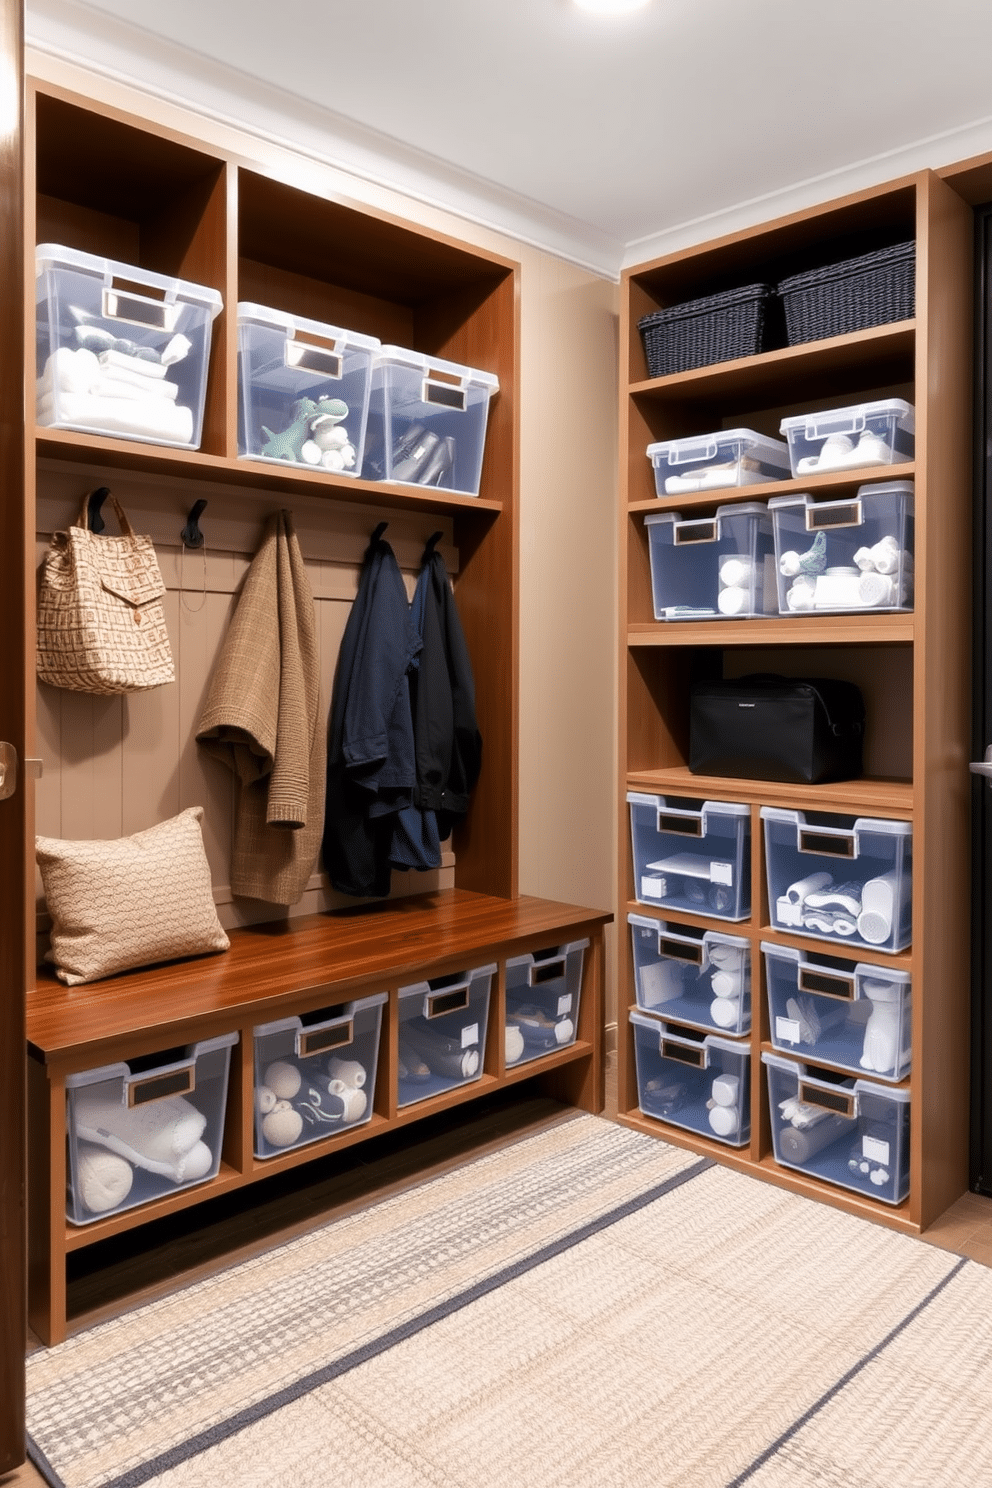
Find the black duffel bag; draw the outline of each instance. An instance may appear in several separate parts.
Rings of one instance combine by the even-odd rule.
[[[862,750],[865,727],[865,707],[860,689],[854,683],[822,678],[797,679],[773,674],[751,674],[735,679],[696,682],[690,688],[690,768],[691,773],[802,783],[814,783],[855,778],[862,774]]]

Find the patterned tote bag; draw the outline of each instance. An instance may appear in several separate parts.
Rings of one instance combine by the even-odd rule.
[[[120,524],[120,537],[96,535],[88,527],[89,497],[85,498],[77,522],[66,532],[53,533],[41,573],[37,621],[37,673],[43,681],[60,688],[96,694],[113,694],[148,689],[174,680],[174,668],[162,603],[165,588],[151,537],[135,535],[116,497],[106,492]]]

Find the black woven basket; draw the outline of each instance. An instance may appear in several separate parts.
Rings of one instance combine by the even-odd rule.
[[[788,342],[792,345],[848,333],[874,326],[913,317],[915,309],[915,242],[911,241],[787,278],[777,286],[784,307]]]
[[[638,324],[646,355],[649,377],[659,377],[753,354],[762,349],[766,307],[774,291],[766,284],[754,284],[675,305],[643,317]]]

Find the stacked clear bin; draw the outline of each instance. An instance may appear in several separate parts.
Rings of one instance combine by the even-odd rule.
[[[291,1148],[300,1147],[370,1121],[373,1108],[383,1005],[388,995],[384,992],[257,1026],[253,1030],[254,1054],[254,1154],[264,1159]]]
[[[722,932],[665,921],[631,913],[627,917],[631,930],[636,1002],[639,1008],[694,1027],[721,1032],[729,1036],[741,1036],[749,1032],[751,1025],[750,945],[747,939]]]
[[[436,978],[399,988],[398,1104],[401,1108],[480,1079],[483,1069],[492,979],[498,968],[493,964],[456,974]]]
[[[590,946],[587,938],[579,941],[508,959],[505,964],[505,1061],[508,1066],[532,1061],[575,1042],[577,1031],[585,950]]]
[[[303,465],[357,478],[362,466],[373,357],[380,345],[379,339],[243,301],[238,307],[239,456]]]
[[[798,950],[792,947],[763,942],[771,1040],[777,1049],[853,1072],[888,1081],[900,1081],[911,1071],[911,977],[909,971],[861,962],[855,964],[837,957]]]
[[[761,807],[764,825],[769,906],[774,927],[844,946],[862,946],[876,951],[899,952],[911,943],[911,887],[912,828],[910,822],[817,814],[815,822],[803,812],[775,807]]]
[[[435,487],[475,497],[479,492],[490,398],[499,390],[496,375],[402,348],[383,345],[374,360],[367,433],[362,478]]]
[[[125,1211],[211,1179],[218,1173],[223,1140],[231,1049],[239,1037],[236,1033],[71,1075],[66,1078],[68,1167],[67,1216],[76,1225],[90,1224],[110,1213]]]
[[[767,505],[773,519],[779,613],[836,611],[911,610],[913,606],[913,484],[910,480],[861,485],[853,499],[817,503],[809,494],[772,498]]]
[[[746,1144],[750,1134],[750,1051],[747,1042],[737,1042],[633,1010],[629,1013],[634,1039],[639,1106],[643,1115],[738,1148]]]
[[[915,445],[915,412],[911,405],[899,398],[889,398],[811,413],[788,416],[781,421],[780,430],[788,440],[792,477],[799,478],[813,474],[891,465],[913,460]]]
[[[654,618],[658,620],[685,621],[715,618],[747,618],[778,612],[772,520],[764,503],[748,502],[719,506],[715,517],[685,519],[678,513],[649,513],[644,520],[648,533]]]
[[[892,1205],[904,1200],[909,1189],[910,1091],[826,1070],[765,1051],[761,1053],[767,1072],[774,1153],[777,1163]]]
[[[788,479],[790,469],[788,445],[744,427],[705,435],[668,440],[647,445],[647,456],[652,462],[657,496],[662,496],[724,488],[739,487]]]
[[[45,244],[36,249],[36,283],[37,423],[41,426],[85,431],[110,437],[195,449],[200,446],[213,319],[223,306],[216,290],[59,245]]]
[[[750,912],[750,807],[741,803],[703,801],[632,792],[626,798],[629,805],[635,896],[638,902],[689,911],[734,921],[746,919]]]

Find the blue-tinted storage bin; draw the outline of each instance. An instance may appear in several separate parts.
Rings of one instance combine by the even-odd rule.
[[[809,493],[773,498],[768,503],[773,520],[778,581],[778,608],[781,613],[814,613],[848,611],[911,611],[913,602],[914,493],[911,480],[861,485],[852,499],[815,502]]]
[[[890,398],[783,418],[779,428],[788,441],[792,476],[797,479],[811,474],[897,464],[913,459],[915,451],[915,410],[904,399]]]
[[[756,617],[778,613],[772,520],[764,503],[748,502],[719,506],[714,517],[686,518],[671,512],[649,513],[644,520],[648,535],[654,619],[658,620],[683,621]]]
[[[907,971],[798,950],[792,947],[761,942],[765,963],[771,1040],[777,1049],[882,1080],[900,1081],[909,1073],[911,1065],[911,974]]]
[[[658,907],[666,906],[735,921],[747,918],[750,912],[750,809],[746,804],[706,801],[631,792],[625,797],[629,803],[635,898],[642,903]]]
[[[439,488],[471,496],[479,494],[490,400],[498,391],[499,383],[496,375],[395,346],[383,346],[375,356],[362,478],[369,480],[384,480]]]
[[[380,345],[379,339],[247,302],[238,303],[239,456],[327,470],[335,474],[357,477],[362,467],[373,358]]]
[[[631,930],[636,1003],[642,1009],[696,1027],[737,1037],[747,1033],[751,1026],[751,991],[750,944],[747,939],[720,932],[630,913],[627,917]]]
[[[790,465],[787,444],[746,428],[737,428],[699,436],[686,437],[649,444],[646,453],[652,463],[657,496],[727,488],[735,488],[789,479]]]
[[[644,1115],[736,1147],[747,1144],[750,1133],[750,1050],[747,1041],[737,1042],[661,1019],[635,1009],[629,1012],[634,1038],[639,1107]]]
[[[585,951],[589,948],[589,939],[578,941],[507,959],[505,966],[505,995],[506,1007],[504,1037],[505,1061],[508,1066],[526,1063],[574,1043],[577,1032]]]
[[[480,1079],[483,1071],[492,980],[498,968],[493,964],[460,973],[438,977],[398,989],[399,1038],[398,1053],[398,1106],[403,1107]]]
[[[254,1056],[254,1153],[257,1158],[268,1158],[286,1150],[312,1143],[369,1121],[373,1109],[383,1007],[388,995],[384,992],[256,1026],[253,1030]]]
[[[909,1191],[910,1123],[910,1094],[907,1089],[831,1072],[763,1050],[761,1059],[766,1064],[775,1161],[782,1165],[890,1204],[900,1203]]]
[[[37,422],[40,426],[78,430],[122,439],[195,449],[200,446],[213,321],[223,306],[219,291],[60,245],[44,244],[36,248],[36,290]]]
[[[217,1176],[224,1133],[231,1048],[238,1042],[238,1034],[231,1034],[66,1076],[66,1121],[68,1156],[67,1217],[81,1226],[171,1194]]]
[[[814,822],[804,812],[774,807],[761,807],[764,825],[769,904],[773,924],[778,928],[844,946],[861,946],[877,951],[899,952],[911,943],[911,888],[912,826],[906,821],[846,817],[818,813]]]

